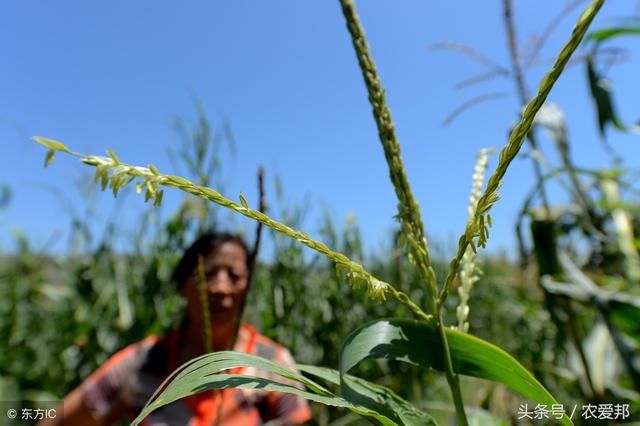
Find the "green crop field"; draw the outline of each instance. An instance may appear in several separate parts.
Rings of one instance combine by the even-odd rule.
[[[244,318],[269,337],[292,350],[299,370],[283,370],[268,360],[229,351],[210,353],[187,363],[131,424],[137,425],[149,412],[193,392],[191,382],[212,389],[231,387],[257,387],[299,394],[311,401],[315,425],[340,425],[368,423],[388,425],[561,423],[576,424],[640,422],[640,205],[633,170],[622,169],[613,158],[610,168],[586,169],[573,162],[570,149],[580,150],[568,137],[561,109],[545,101],[565,68],[580,53],[601,129],[632,132],[621,123],[613,109],[612,93],[602,83],[597,54],[620,37],[639,34],[638,24],[594,30],[589,26],[605,0],[594,0],[587,5],[531,97],[521,86],[522,113],[502,148],[481,150],[469,175],[471,185],[466,221],[452,251],[428,240],[421,212],[406,173],[393,118],[354,1],[340,0],[342,11],[376,124],[382,148],[397,201],[397,225],[384,250],[373,255],[364,245],[356,215],[339,224],[326,214],[315,236],[302,231],[305,205],[285,202],[286,181],[279,183],[275,196],[267,191],[260,175],[259,191],[268,201],[226,196],[216,183],[221,170],[221,140],[201,108],[193,130],[182,122],[184,177],[171,175],[150,165],[132,165],[109,149],[106,156],[76,152],[72,147],[42,135],[33,139],[45,148],[45,164],[54,169],[59,156],[73,156],[92,169],[97,187],[118,194],[137,192],[148,204],[132,196],[126,202],[142,205],[135,232],[124,228],[115,216],[98,236],[90,216],[71,219],[74,238],[67,253],[54,255],[36,251],[27,237],[15,232],[16,250],[0,255],[0,401],[58,401],[119,349],[146,336],[166,333],[180,323],[184,305],[169,277],[183,249],[203,229],[223,227],[228,212],[250,218],[257,228],[245,234],[251,244],[259,234],[264,251],[254,266],[252,289]],[[530,154],[536,184],[524,193],[515,232],[521,249],[513,258],[482,254],[494,228],[513,225],[493,222],[491,215],[509,168],[525,146],[535,150],[542,130],[554,141],[556,164]],[[299,388],[254,377],[240,383],[218,373],[235,366],[254,366],[303,385]],[[166,217],[156,213],[166,191],[186,193],[179,208]],[[552,183],[560,184],[565,200],[555,200],[544,190]],[[124,251],[115,242],[124,234],[133,243]],[[516,57],[512,72],[516,82],[522,73]],[[508,21],[510,2],[505,0],[505,14]]]

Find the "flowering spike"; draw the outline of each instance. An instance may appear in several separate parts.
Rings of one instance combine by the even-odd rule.
[[[406,306],[419,317],[428,322],[433,322],[433,317],[428,315],[409,298],[407,294],[394,288],[389,284],[374,277],[358,263],[351,260],[343,254],[332,250],[324,244],[311,238],[308,234],[295,230],[284,224],[274,220],[262,212],[250,209],[242,194],[240,204],[225,197],[214,189],[197,185],[181,177],[161,174],[152,164],[147,167],[134,166],[121,162],[114,154],[109,157],[84,155],[70,151],[63,145],[52,145],[47,142],[42,144],[53,150],[62,150],[80,158],[83,163],[96,167],[94,180],[101,184],[104,189],[109,183],[115,194],[121,188],[137,179],[135,192],[140,193],[145,189],[145,202],[154,199],[154,205],[160,205],[163,199],[164,192],[160,187],[172,187],[225,207],[257,221],[319,252],[324,255],[336,264],[336,275],[344,277],[355,289],[364,282],[367,283],[367,296],[378,301],[384,300],[387,294]]]
[[[477,211],[487,211],[489,206],[485,204],[480,204],[485,201],[482,197],[482,187],[484,183],[485,174],[488,164],[488,155],[495,150],[489,148],[482,148],[478,154],[472,177],[472,187],[467,210],[468,216],[468,220],[474,224],[470,229],[472,237],[468,240],[468,245],[461,260],[460,281],[460,286],[457,291],[460,299],[456,312],[458,323],[457,329],[461,331],[466,332],[469,326],[467,321],[469,312],[468,302],[471,290],[474,284],[478,279],[477,274],[479,269],[476,264],[477,245],[484,247],[488,238],[488,231],[487,222],[490,227],[491,219],[482,215],[477,215]]]
[[[371,279],[368,281],[367,296],[371,299],[376,301],[381,302],[385,300],[385,294],[387,290],[387,284],[375,279]]]

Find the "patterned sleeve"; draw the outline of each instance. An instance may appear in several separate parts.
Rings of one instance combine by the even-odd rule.
[[[111,424],[120,420],[123,416],[128,415],[134,406],[136,397],[136,379],[140,365],[140,353],[138,345],[130,345],[114,355],[82,384],[83,394],[83,401],[85,405],[91,412],[94,418],[105,424]]]
[[[268,419],[278,419],[282,425],[298,425],[303,424],[311,419],[311,412],[305,399],[297,395],[287,393],[275,392],[270,392],[266,397],[266,406]],[[292,368],[295,364],[293,357],[287,349],[278,346],[275,353],[274,362],[284,366]],[[285,383],[295,386],[302,389],[302,385],[294,382],[286,381]],[[282,382],[282,377],[278,381]]]

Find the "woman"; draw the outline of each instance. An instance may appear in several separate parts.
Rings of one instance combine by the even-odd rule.
[[[43,425],[87,426],[115,424],[135,417],[156,389],[173,370],[188,361],[207,352],[207,345],[214,351],[231,349],[264,357],[284,365],[293,365],[293,359],[287,350],[261,335],[249,325],[238,326],[250,281],[250,253],[241,237],[226,233],[206,233],[196,240],[186,252],[174,271],[173,278],[187,302],[185,318],[179,329],[161,338],[151,336],[118,352],[65,398],[57,419]],[[216,425],[258,425],[271,420],[278,420],[280,424],[291,425],[302,424],[310,419],[310,411],[304,399],[291,394],[253,390],[227,389],[200,393],[176,402],[155,411],[146,418],[143,425],[186,425],[193,426]],[[204,273],[211,331],[209,346],[205,341],[205,323],[199,284]],[[234,373],[268,375],[246,369],[234,369]]]

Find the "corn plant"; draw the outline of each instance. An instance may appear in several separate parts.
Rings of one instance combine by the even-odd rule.
[[[436,423],[431,415],[417,408],[388,389],[348,374],[354,367],[366,359],[393,359],[444,372],[455,408],[458,424],[467,426],[468,422],[458,376],[465,375],[501,383],[533,402],[550,406],[558,403],[539,381],[517,361],[500,348],[464,332],[467,310],[463,305],[459,319],[460,331],[447,326],[443,318],[445,303],[462,268],[466,272],[465,257],[487,244],[491,222],[490,210],[499,199],[498,191],[509,166],[520,150],[538,111],[605,0],[593,0],[580,17],[569,39],[558,55],[549,73],[543,78],[537,93],[527,104],[506,145],[501,150],[497,166],[479,198],[474,195],[472,213],[459,240],[456,254],[450,262],[446,278],[438,285],[419,207],[412,194],[403,164],[392,118],[353,0],[340,0],[341,6],[370,101],[393,187],[398,200],[399,243],[409,263],[417,272],[424,286],[426,300],[422,307],[395,285],[376,277],[356,261],[297,230],[251,207],[242,194],[236,202],[215,190],[180,177],[163,173],[152,165],[141,167],[124,163],[109,149],[107,157],[77,153],[58,141],[40,137],[33,138],[48,149],[45,164],[50,163],[57,151],[79,157],[85,164],[96,167],[95,179],[103,189],[110,188],[115,195],[125,186],[136,181],[136,190],[157,205],[161,204],[165,186],[175,188],[222,206],[254,220],[318,252],[335,263],[337,274],[353,288],[365,286],[367,298],[373,303],[397,302],[418,319],[378,319],[363,325],[346,337],[340,350],[338,370],[298,364],[298,371],[289,370],[258,357],[229,351],[204,355],[188,362],[174,371],[133,422],[136,426],[153,410],[194,393],[227,387],[254,388],[292,393],[329,406],[346,408],[381,424],[425,425]],[[258,377],[226,374],[225,369],[252,366],[304,385],[304,389]],[[573,424],[565,414],[560,420],[564,424]],[[331,390],[332,384],[340,387],[340,393]]]
[[[588,84],[596,109],[598,129],[606,152],[611,155],[614,169],[592,170],[577,167],[572,157],[570,141],[563,112],[556,104],[548,103],[541,108],[528,135],[529,155],[533,163],[536,180],[534,188],[526,198],[516,226],[522,269],[521,280],[526,281],[527,274],[537,274],[535,282],[543,293],[545,305],[557,333],[556,343],[549,351],[555,365],[567,365],[572,373],[564,378],[563,390],[593,403],[615,401],[617,397],[636,401],[632,388],[638,389],[638,349],[627,341],[638,337],[628,326],[623,333],[615,323],[629,324],[638,316],[635,287],[640,269],[634,226],[635,206],[620,196],[632,187],[626,171],[620,168],[622,160],[606,141],[606,129],[637,133],[637,126],[624,125],[614,107],[612,87],[602,74],[603,64],[611,65],[622,56],[620,49],[602,47],[613,38],[640,34],[637,19],[617,19],[615,25],[592,31],[585,36],[584,54],[573,59],[573,64],[584,63]],[[542,33],[531,36],[528,48],[518,46],[511,0],[504,0],[502,4],[511,64],[511,70],[476,51],[470,46],[457,43],[438,43],[435,47],[459,52],[489,67],[491,71],[468,78],[457,84],[459,89],[496,76],[512,79],[522,107],[530,93],[526,80],[526,71],[535,64],[542,47],[558,24],[580,1],[569,2]],[[535,130],[541,128],[547,133],[561,163],[557,167],[545,156]],[[544,189],[552,179],[565,191],[567,204],[558,204]],[[489,93],[465,103],[447,118],[448,123],[465,109],[496,96]],[[530,221],[532,248],[528,252],[521,227],[528,217]],[[567,256],[570,251],[575,259],[587,257],[587,262],[578,262],[593,277],[589,278]],[[552,374],[543,374],[546,384],[559,380]],[[592,357],[593,352],[607,353],[607,357]],[[608,299],[615,293],[616,304]],[[466,287],[462,278],[460,291]],[[599,307],[596,315],[592,305]],[[464,267],[460,277],[465,278]],[[467,300],[461,293],[462,303]],[[459,317],[465,310],[459,309]]]
[[[576,373],[577,390],[588,401],[611,401],[624,395],[632,401],[640,399],[637,393],[640,388],[640,352],[637,345],[638,329],[630,325],[640,319],[640,303],[637,286],[640,275],[640,253],[638,243],[637,206],[622,198],[621,192],[633,188],[627,172],[622,167],[622,160],[605,140],[607,127],[624,132],[637,133],[637,127],[624,125],[614,107],[612,87],[601,74],[598,54],[604,50],[601,44],[620,35],[639,35],[640,31],[637,21],[628,20],[611,27],[596,30],[586,35],[587,51],[585,64],[587,79],[596,110],[598,128],[605,151],[611,155],[613,165],[609,169],[591,170],[577,167],[571,157],[571,144],[562,110],[556,104],[548,104],[537,116],[536,123],[545,130],[557,151],[561,166],[551,169],[537,183],[525,202],[517,226],[521,226],[525,215],[530,216],[531,238],[540,278],[538,282],[544,291],[547,308],[558,330],[572,344],[557,346],[557,352],[566,351],[580,360],[571,367]],[[570,204],[533,206],[533,197],[541,194],[544,182],[555,179],[566,192]],[[595,352],[608,353],[607,357],[588,356]],[[576,261],[581,257],[587,260]]]

